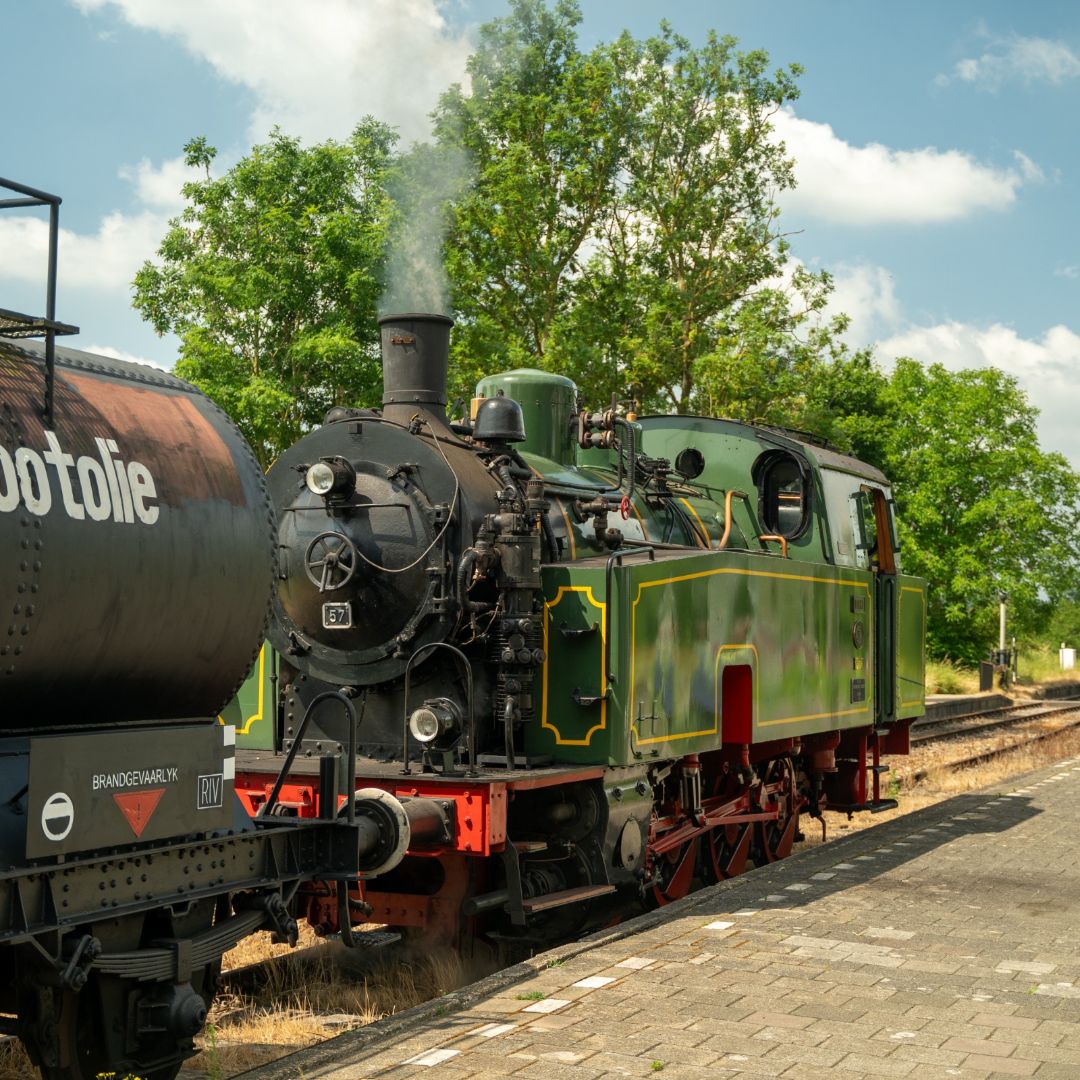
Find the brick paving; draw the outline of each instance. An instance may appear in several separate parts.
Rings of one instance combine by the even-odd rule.
[[[1079,1080],[1080,1068],[1080,758],[998,790],[965,795],[747,874],[579,945],[540,957],[524,979],[467,997],[463,1008],[430,1003],[379,1032],[380,1025],[349,1034],[291,1061],[251,1072],[249,1077],[333,1080],[520,1077],[565,1080],[656,1076],[855,1080],[900,1077],[927,1078]]]

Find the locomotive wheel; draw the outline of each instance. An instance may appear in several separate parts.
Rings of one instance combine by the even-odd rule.
[[[664,854],[656,860],[660,881],[646,892],[646,905],[651,908],[663,906],[687,895],[691,890],[698,858],[699,840],[695,837],[678,848]]]
[[[774,808],[778,809],[778,818],[774,821],[758,823],[756,830],[756,841],[752,853],[756,865],[774,862],[786,857],[790,854],[797,830],[799,818],[794,766],[789,757],[781,757],[768,762],[763,775],[761,804],[763,809]]]
[[[713,829],[702,838],[702,876],[705,884],[714,884],[742,873],[746,866],[754,831],[750,823],[721,826]],[[733,798],[743,790],[743,783],[731,773],[718,777],[712,791],[713,796]]]

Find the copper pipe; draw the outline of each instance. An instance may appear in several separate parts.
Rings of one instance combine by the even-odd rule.
[[[737,496],[748,500],[748,495],[740,490],[732,489],[727,491],[725,498],[725,522],[723,531],[716,549],[724,549],[728,542],[731,530],[732,522],[732,518],[731,505],[733,497]]]
[[[758,537],[759,541],[764,542],[768,541],[777,542],[781,545],[781,553],[784,558],[788,558],[788,541],[786,537],[775,534],[763,534]]]

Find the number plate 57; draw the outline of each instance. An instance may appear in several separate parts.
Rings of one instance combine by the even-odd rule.
[[[322,611],[322,624],[324,629],[352,629],[352,617],[351,604],[347,602],[328,602],[323,604]]]

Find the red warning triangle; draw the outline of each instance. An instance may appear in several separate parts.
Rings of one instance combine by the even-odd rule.
[[[142,833],[156,809],[165,790],[163,788],[135,792],[117,793],[113,795],[114,800],[124,815],[137,838],[141,838]]]

